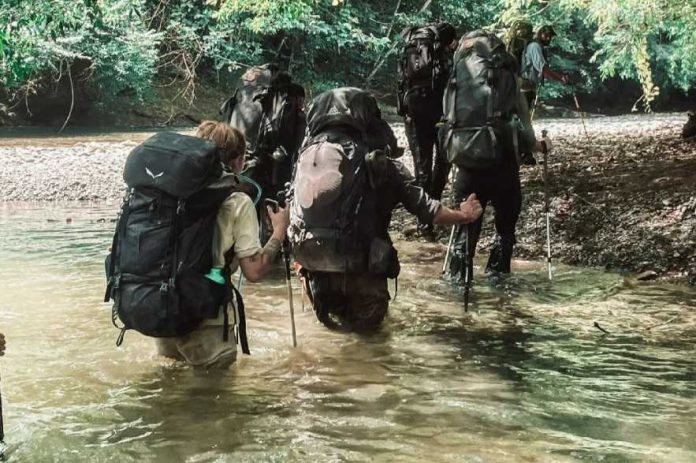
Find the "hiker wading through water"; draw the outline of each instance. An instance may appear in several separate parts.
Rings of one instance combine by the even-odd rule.
[[[242,133],[223,122],[204,121],[198,128],[195,137],[169,132],[156,134],[135,148],[126,159],[124,178],[129,190],[122,207],[107,264],[107,287],[105,302],[113,299],[112,320],[120,330],[116,345],[123,343],[125,331],[134,330],[156,339],[159,354],[198,366],[229,365],[236,359],[236,326],[243,353],[248,353],[244,307],[241,296],[232,284],[231,275],[238,266],[249,281],[258,281],[270,270],[285,238],[288,224],[288,210],[268,211],[273,228],[272,236],[262,249],[256,211],[251,198],[244,193],[238,177],[244,163],[245,141]]]
[[[486,268],[486,272],[509,273],[515,237],[515,229],[521,208],[521,193],[518,155],[521,149],[530,151],[542,147],[536,141],[529,117],[526,101],[519,90],[516,59],[505,48],[503,42],[495,36],[484,31],[474,31],[463,37],[455,54],[451,83],[444,97],[447,123],[443,130],[444,147],[450,161],[458,167],[454,188],[455,203],[475,193],[484,209],[490,201],[495,209],[495,229],[497,234]],[[450,263],[450,276],[457,281],[465,281],[467,265],[471,266],[482,224],[482,217],[470,226],[459,228]]]
[[[456,31],[452,25],[444,23],[406,28],[401,34],[406,43],[399,64],[398,111],[404,118],[405,129],[410,150],[413,157],[416,183],[434,199],[439,200],[446,184],[450,166],[437,141],[438,129],[437,125],[442,117],[442,99],[451,67],[451,54],[456,45]],[[434,239],[432,224],[419,221],[418,231],[427,238]]]
[[[285,238],[289,220],[288,210],[280,208],[277,213],[267,208],[273,230],[272,234],[266,245],[262,248],[259,239],[259,227],[254,204],[247,194],[240,192],[233,192],[221,205],[216,218],[212,247],[213,269],[220,269],[223,274],[231,275],[239,266],[247,281],[258,282],[270,270]],[[233,324],[229,325],[228,341],[223,341],[222,331],[224,323],[224,313],[220,313],[215,319],[205,320],[200,327],[189,334],[178,338],[162,338],[157,340],[158,351],[160,355],[185,360],[194,365],[208,365],[214,362],[231,363],[236,359],[236,344]],[[226,171],[220,181],[224,182],[224,177],[240,173],[244,164],[245,141],[243,135],[237,130],[222,122],[205,121],[198,127],[196,135],[213,141],[219,147],[222,162]],[[228,309],[231,313],[235,308],[233,304]],[[227,266],[226,272],[222,271]]]
[[[322,93],[314,99],[308,113],[308,135],[299,156],[290,192],[291,223],[288,234],[303,282],[319,320],[328,327],[363,332],[377,329],[387,314],[389,299],[387,280],[398,276],[400,269],[397,253],[388,234],[388,229],[394,207],[401,204],[424,223],[443,225],[471,223],[481,215],[481,207],[474,194],[459,204],[457,209],[449,209],[418,187],[410,173],[395,157],[401,155],[391,128],[382,118],[376,100],[369,92],[356,88],[340,88]]]

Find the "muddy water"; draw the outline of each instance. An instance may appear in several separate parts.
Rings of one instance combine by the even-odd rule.
[[[151,340],[129,332],[121,349],[114,346],[117,330],[111,326],[108,306],[103,303],[103,258],[112,232],[115,204],[4,205],[0,207],[0,329],[8,336],[8,351],[0,363],[9,462],[95,462],[386,461],[489,462],[550,461],[696,461],[696,291],[681,287],[640,283],[597,270],[557,267],[554,284],[547,283],[542,264],[515,261],[513,279],[489,282],[478,269],[470,313],[463,313],[461,293],[438,278],[444,249],[438,245],[398,242],[404,264],[397,295],[384,331],[369,338],[330,332],[317,323],[310,311],[302,312],[296,290],[299,348],[292,350],[282,274],[279,270],[266,283],[243,285],[248,311],[252,356],[242,358],[228,371],[200,371],[155,356]]]

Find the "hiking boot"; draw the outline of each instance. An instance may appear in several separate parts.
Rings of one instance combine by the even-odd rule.
[[[487,264],[484,272],[488,274],[495,273],[510,273],[512,253],[514,244],[514,238],[502,238],[501,236],[497,236],[494,244],[491,250]]]
[[[690,138],[696,136],[696,111],[688,111],[688,119],[683,127],[682,132],[682,138]]]

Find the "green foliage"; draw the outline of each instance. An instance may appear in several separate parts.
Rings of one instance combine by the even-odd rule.
[[[258,43],[262,52],[261,61],[281,61],[314,91],[342,85],[368,86],[382,92],[393,92],[395,85],[394,78],[400,31],[407,26],[446,19],[461,30],[483,27],[494,19],[495,5],[471,0],[442,0],[434,3],[410,0],[377,2],[366,0],[339,1],[321,0],[266,0],[258,1],[224,0],[217,16],[221,23],[235,24],[245,40]]]
[[[462,32],[482,27],[499,27],[525,17],[537,26],[551,22],[559,33],[551,55],[551,66],[572,73],[583,90],[591,92],[600,87],[603,79],[614,75],[641,82],[648,105],[660,89],[688,89],[696,79],[696,3],[667,0],[501,0],[497,2],[478,0],[199,0],[0,0],[0,85],[12,92],[26,91],[44,78],[65,78],[68,70],[80,70],[79,81],[98,90],[103,101],[125,92],[141,99],[148,95],[155,75],[177,84],[191,100],[205,73],[236,75],[248,66],[271,60],[288,67],[312,92],[343,85],[367,86],[381,95],[394,94],[396,60],[399,53],[399,32],[406,26],[446,19]],[[547,96],[560,96],[567,88],[551,85],[544,89]]]
[[[133,0],[86,1],[54,0],[2,0],[0,9],[0,83],[9,90],[29,87],[48,74],[62,76],[78,62],[86,63],[90,83],[100,90],[105,99],[127,90],[134,92],[137,97],[143,97],[149,88],[157,60],[158,34],[144,27],[137,14],[141,2]]]
[[[599,78],[619,76],[624,79],[640,81],[643,91],[643,99],[647,109],[660,92],[660,88],[687,90],[696,78],[696,3],[673,0],[557,0],[553,1],[529,0],[504,0],[505,10],[500,18],[506,23],[515,17],[526,17],[538,23],[553,23],[560,36],[558,42],[562,49],[578,62],[586,75],[591,76],[595,73],[582,63],[588,63],[597,67]],[[581,24],[585,29],[585,33],[571,26]],[[589,28],[591,35],[586,34]]]

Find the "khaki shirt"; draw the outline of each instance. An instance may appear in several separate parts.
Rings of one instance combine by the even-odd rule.
[[[231,266],[231,270],[235,271],[238,266],[239,259],[250,257],[262,250],[259,237],[259,226],[256,211],[252,201],[244,192],[234,192],[223,202],[218,212],[213,238],[213,267],[223,268],[224,264],[224,254],[234,246],[234,261]]]
[[[241,192],[234,192],[223,202],[218,212],[213,237],[213,267],[224,268],[224,254],[234,246],[234,257],[230,265],[231,274],[235,272],[239,265],[239,259],[250,257],[262,251],[259,235],[259,226],[256,211],[253,203],[249,196]],[[217,318],[203,321],[202,326],[223,325],[224,321],[222,310]],[[236,324],[237,320],[236,310],[228,309],[231,324]]]

